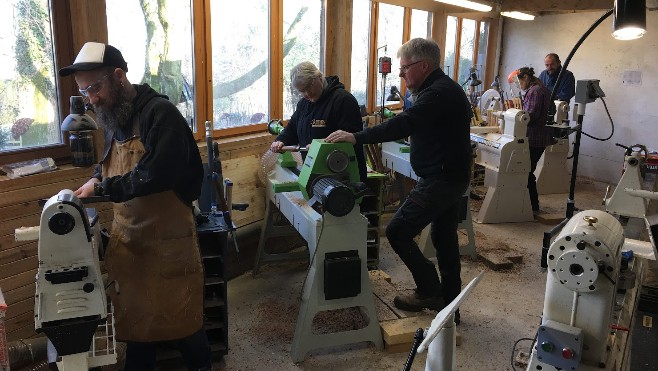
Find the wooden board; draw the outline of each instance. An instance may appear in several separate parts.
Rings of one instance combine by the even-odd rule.
[[[415,333],[418,328],[422,328],[424,329],[429,327],[434,316],[422,315],[421,316],[409,317],[394,320],[379,322],[382,329],[383,339],[387,345],[404,344],[413,342]]]
[[[31,256],[26,258],[11,262],[7,264],[0,265],[0,280],[16,275],[29,270],[38,268],[38,260],[37,256]]]
[[[32,282],[28,283],[28,284],[7,292],[3,292],[7,305],[11,306],[18,302],[29,298],[33,299],[35,292],[36,286],[33,278]]]

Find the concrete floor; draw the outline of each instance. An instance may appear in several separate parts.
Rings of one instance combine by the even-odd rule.
[[[511,364],[512,349],[516,341],[522,338],[532,338],[539,323],[543,303],[546,274],[540,272],[539,263],[543,233],[552,227],[535,222],[499,224],[474,224],[478,251],[498,251],[503,249],[523,255],[523,262],[508,270],[493,271],[480,261],[462,257],[462,278],[465,285],[482,270],[486,273],[472,294],[461,307],[462,323],[457,327],[463,339],[456,352],[457,364],[459,370],[514,370]],[[306,261],[265,265],[255,279],[250,272],[233,279],[228,283],[229,325],[229,354],[213,368],[220,370],[402,370],[409,352],[393,354],[377,350],[371,343],[324,350],[309,354],[303,362],[295,364],[289,356],[300,302],[299,298],[307,267]],[[391,276],[393,285],[399,292],[415,288],[410,274],[383,237],[381,246],[379,269]],[[578,209],[601,209],[601,200],[605,192],[605,184],[580,179],[577,185],[575,200]],[[547,212],[565,214],[567,194],[540,196],[541,208]],[[411,370],[424,370],[425,354],[417,354]],[[396,293],[383,294],[375,287],[375,294],[388,301]],[[517,348],[528,351],[530,341],[521,341]],[[429,311],[424,314],[433,316],[437,313]],[[392,300],[386,304],[392,307]]]

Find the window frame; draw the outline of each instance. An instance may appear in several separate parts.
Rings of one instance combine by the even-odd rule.
[[[107,14],[96,10],[104,9],[106,0],[49,0],[49,6],[51,11],[56,70],[71,63],[80,48],[87,40],[107,41]],[[205,139],[205,120],[213,118],[212,85],[210,0],[192,0],[195,84],[195,119],[196,129],[193,134],[197,142]],[[283,43],[283,0],[269,0],[270,53],[269,64],[269,118],[283,117]],[[499,23],[499,18],[490,18],[488,14],[466,13],[450,13],[432,6],[413,8],[432,12],[431,36],[444,50],[447,15],[475,20],[477,25],[476,38],[473,57],[477,64],[481,21],[487,20],[489,26],[485,68],[480,77],[488,87],[493,79],[495,53]],[[375,96],[377,89],[377,30],[380,0],[370,0],[370,19],[366,111],[375,112],[380,109]],[[41,157],[52,157],[60,164],[70,162],[68,139],[64,135],[63,143],[9,151],[0,152],[0,163],[11,163]],[[60,123],[69,112],[69,96],[78,94],[74,79],[56,77]],[[217,130],[213,130],[212,135],[215,139],[266,133],[267,122],[258,124]],[[337,53],[325,49],[335,46],[328,42],[326,14],[335,8],[324,4],[327,11],[323,16],[321,33],[326,36],[321,41],[326,47],[321,56],[321,65],[335,69],[336,61],[327,61],[328,55]],[[384,0],[380,3],[403,6],[404,13],[402,42],[408,42],[411,28],[412,8],[398,1]],[[351,27],[348,43],[338,41],[338,46],[351,45]],[[402,103],[386,106],[392,109],[401,109]],[[461,21],[459,21],[457,35],[461,35]],[[406,87],[402,86],[400,90],[404,97]],[[351,76],[341,76],[348,83]],[[68,22],[69,18],[81,20],[77,22]],[[450,73],[458,72],[458,65]],[[351,63],[347,60],[340,63]]]
[[[48,4],[51,16],[51,23],[55,67],[55,71],[61,67],[68,65],[75,57],[73,43],[73,35],[72,22],[68,22],[72,9],[68,1],[49,0]],[[58,162],[69,162],[71,157],[68,137],[62,135],[62,143],[56,143],[20,149],[4,151],[0,152],[0,164],[6,164],[44,157],[51,157]],[[77,87],[72,79],[66,78],[60,78],[56,72],[55,80],[57,101],[58,101],[59,120],[60,124],[70,111],[68,97],[72,95],[78,95]]]

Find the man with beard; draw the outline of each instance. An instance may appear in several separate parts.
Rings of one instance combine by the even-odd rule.
[[[60,77],[73,74],[82,94],[94,108],[99,122],[105,130],[105,145],[102,158],[92,178],[74,193],[81,198],[96,195],[108,196],[113,203],[114,217],[110,241],[105,258],[110,286],[108,293],[115,307],[114,319],[117,340],[128,342],[125,370],[151,370],[155,368],[156,342],[173,341],[178,346],[189,370],[211,370],[210,349],[203,326],[203,269],[198,248],[192,201],[199,197],[203,176],[203,168],[198,148],[186,121],[173,104],[146,84],[131,84],[126,77],[127,65],[120,51],[109,45],[89,41],[82,47],[73,64],[60,70]]]
[[[562,66],[558,55],[554,53],[548,53],[545,58],[545,65],[546,69],[539,74],[539,79],[546,88],[551,92],[553,91],[559,75],[561,71],[564,75],[556,92],[555,98],[568,103],[575,95],[575,78],[572,72],[566,69],[562,71]]]

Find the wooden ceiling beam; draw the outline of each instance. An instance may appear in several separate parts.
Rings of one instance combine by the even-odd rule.
[[[546,12],[579,11],[588,11],[607,10],[612,8],[614,1],[612,0],[502,0],[502,11],[509,11],[535,12]]]

